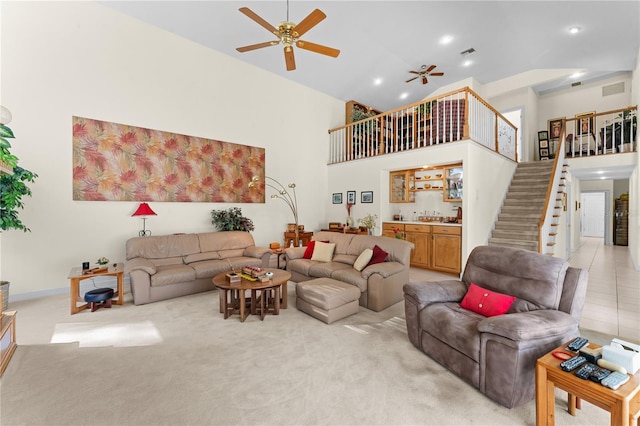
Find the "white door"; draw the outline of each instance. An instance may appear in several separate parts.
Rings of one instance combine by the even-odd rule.
[[[587,237],[604,237],[605,227],[605,192],[593,192],[591,193],[581,193],[581,220],[582,224],[581,235]]]

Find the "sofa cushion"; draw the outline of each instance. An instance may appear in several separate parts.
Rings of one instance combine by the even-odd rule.
[[[346,254],[334,254],[333,261],[335,262],[344,263],[353,266],[357,258],[357,256],[350,255]]]
[[[334,272],[341,269],[348,269],[353,270],[352,266],[343,263],[335,262],[319,262],[311,261],[312,263],[309,268],[309,276],[316,277],[331,277]]]
[[[185,265],[168,265],[166,266],[158,266],[156,273],[150,277],[151,279],[151,286],[160,286],[184,282],[192,281],[196,279],[195,271],[192,267]]]
[[[478,330],[478,323],[486,317],[463,308],[457,303],[449,302],[430,305],[423,309],[419,314],[421,328],[428,333],[457,351],[479,363],[480,354],[480,334]]]
[[[216,275],[223,272],[228,272],[230,269],[229,262],[225,259],[218,259],[216,260],[207,260],[196,262],[191,263],[187,265],[193,268],[198,279],[203,278],[212,278]]]
[[[247,247],[256,245],[250,232],[240,231],[221,231],[219,232],[213,232],[197,234],[199,241],[199,252],[218,251],[233,249],[244,249]]]
[[[356,260],[353,264],[354,268],[358,271],[362,271],[369,263],[373,255],[373,250],[371,249],[365,249]]]
[[[335,248],[335,243],[325,243],[320,241],[316,241],[313,253],[311,260],[321,262],[332,262],[333,255]]]
[[[366,292],[368,288],[368,280],[362,274],[362,273],[353,268],[345,268],[341,269],[334,270],[331,276],[332,278],[355,286],[362,292]]]
[[[197,253],[208,250],[201,250],[197,234],[183,234],[181,235],[169,235],[155,236],[137,237],[127,240],[126,245],[126,259],[129,260],[133,258],[140,257],[150,259],[157,259],[181,256]]]
[[[215,260],[220,259],[220,255],[217,251],[215,252],[207,252],[192,254],[188,255],[184,257],[184,263],[187,264],[194,262],[210,260]]]
[[[383,262],[387,259],[388,255],[388,253],[382,249],[377,245],[376,244],[373,248],[372,252],[372,257],[367,266],[372,265]]]
[[[487,317],[502,315],[506,313],[514,302],[515,297],[485,289],[473,283],[471,283],[466,294],[460,304],[462,308],[467,309]]]
[[[218,252],[220,256],[220,259],[232,258],[237,257],[243,257],[244,253],[244,248],[239,248],[237,249],[233,249],[221,250]]]
[[[179,256],[177,257],[159,258],[155,258],[149,259],[156,267],[163,266],[180,265],[184,265],[183,256]]]

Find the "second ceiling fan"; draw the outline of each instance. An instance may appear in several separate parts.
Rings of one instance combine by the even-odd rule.
[[[431,65],[428,69],[426,65],[422,65],[419,70],[415,71],[408,71],[413,74],[417,74],[417,76],[410,79],[406,81],[407,83],[412,81],[418,78],[422,77],[422,83],[427,85],[428,81],[427,76],[442,76],[445,74],[442,72],[432,72],[436,67],[436,65]]]
[[[288,2],[287,0],[287,20],[280,23],[277,28],[270,24],[247,7],[240,8],[239,11],[247,16],[276,36],[279,40],[275,40],[237,48],[236,50],[240,52],[245,52],[261,48],[283,44],[286,68],[289,72],[296,69],[293,47],[294,44],[299,48],[333,57],[337,57],[341,51],[333,48],[301,40],[299,38],[320,22],[326,18],[326,15],[317,8],[313,11],[298,24],[289,21]]]

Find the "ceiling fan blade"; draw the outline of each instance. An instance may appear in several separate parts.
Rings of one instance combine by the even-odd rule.
[[[279,41],[269,41],[271,42],[267,42],[251,45],[236,48],[237,51],[241,52],[245,52],[258,49],[261,48],[272,46],[279,44]]]
[[[298,35],[295,37],[300,37],[320,22],[326,18],[326,16],[323,12],[318,9],[315,9],[297,25],[294,27],[294,31]]]
[[[329,47],[322,45],[300,40],[296,41],[296,46],[302,49],[308,50],[317,53],[333,57],[337,57],[340,53],[340,50]]]
[[[444,72],[436,72],[438,73],[434,73],[428,74],[431,76],[443,76],[444,74]]]
[[[418,71],[408,71],[411,73],[420,75],[421,73]]]
[[[422,82],[423,84],[427,84],[428,82],[427,77],[425,76],[422,77]]]
[[[418,78],[419,78],[419,76],[415,76],[417,77],[414,77],[406,81],[408,83]]]
[[[277,29],[255,13],[246,7],[243,7],[238,10],[244,14],[275,35],[279,37],[280,35]]]
[[[430,73],[432,70],[436,68],[436,65],[431,65],[426,71],[426,73]]]
[[[285,46],[284,49],[284,53],[287,71],[291,71],[296,69],[295,61],[293,49],[291,46]]]

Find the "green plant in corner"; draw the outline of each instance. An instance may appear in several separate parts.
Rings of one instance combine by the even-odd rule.
[[[13,132],[4,124],[0,124],[0,161],[6,164],[9,168],[13,168],[12,173],[0,173],[0,230],[7,231],[5,230],[16,229],[26,232],[30,231],[19,218],[19,209],[24,209],[24,205],[22,199],[25,196],[31,196],[32,192],[26,183],[33,183],[37,177],[37,174],[23,168],[18,165],[18,158],[10,153],[9,149],[11,145],[6,138],[14,138]],[[2,108],[3,121],[10,122],[10,112],[3,107]]]
[[[249,232],[254,230],[254,225],[252,220],[242,215],[241,208],[236,207],[232,207],[225,210],[212,210],[211,215],[212,219],[212,223],[218,231],[244,231]]]

